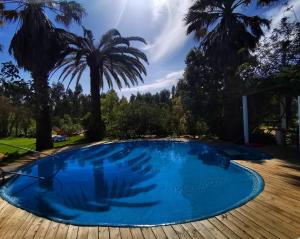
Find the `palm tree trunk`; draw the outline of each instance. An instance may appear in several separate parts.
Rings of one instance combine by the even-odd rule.
[[[48,73],[38,72],[34,72],[32,73],[34,92],[35,90],[35,104],[36,110],[35,108],[36,128],[36,149],[39,151],[47,149],[53,148],[52,135],[52,123],[51,118],[49,92],[48,77]]]
[[[100,71],[99,67],[95,66],[90,66],[90,75],[91,95],[91,99],[90,110],[91,114],[87,134],[88,139],[94,141],[98,141],[103,139],[104,135],[104,125],[102,121],[101,112],[101,104],[100,89],[100,85],[102,74]]]

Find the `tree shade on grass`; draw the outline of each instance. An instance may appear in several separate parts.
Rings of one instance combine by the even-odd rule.
[[[2,143],[14,146],[28,148],[34,150],[35,150],[35,144],[36,140],[33,138],[20,138],[8,137],[10,138],[6,138],[0,139],[0,153],[6,154],[10,154],[18,152],[18,153],[23,154],[27,152],[25,150],[17,149],[12,147],[1,145],[1,143]]]
[[[29,153],[27,150],[18,149],[13,147],[10,147],[5,145],[1,145],[1,143],[18,147],[21,147],[30,149],[35,150],[36,148],[36,139],[32,138],[20,138],[11,137],[7,138],[4,138],[0,139],[0,153],[6,155],[7,155],[8,160],[10,159],[14,159],[19,158]],[[78,144],[86,142],[84,137],[79,135],[67,138],[69,139],[65,140],[67,141],[54,143],[54,147],[57,148],[63,147],[65,146]]]

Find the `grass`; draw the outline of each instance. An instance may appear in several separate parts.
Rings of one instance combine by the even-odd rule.
[[[9,146],[1,145],[1,143],[19,147],[22,147],[30,149],[35,150],[35,144],[36,140],[33,138],[18,138],[11,137],[7,138],[4,138],[0,139],[0,153],[6,155],[5,160],[16,159],[26,155],[31,152],[26,150],[18,149]],[[54,147],[57,148],[63,147],[65,146],[78,144],[83,143],[85,142],[85,138],[82,136],[76,135],[78,136],[73,136],[69,137],[66,141],[54,143]]]

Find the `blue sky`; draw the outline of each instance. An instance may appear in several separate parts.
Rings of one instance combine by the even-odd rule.
[[[87,28],[93,30],[96,39],[99,39],[103,33],[112,28],[116,28],[125,36],[137,35],[145,38],[148,42],[148,46],[139,45],[139,47],[145,51],[151,64],[147,67],[148,75],[144,78],[145,83],[135,87],[118,91],[119,95],[123,95],[127,97],[138,91],[143,92],[156,92],[165,89],[170,89],[182,77],[185,65],[185,58],[190,49],[197,44],[191,36],[185,36],[186,29],[184,25],[183,18],[193,0],[92,0],[78,0],[85,8],[88,14],[83,21],[83,25]],[[283,6],[276,6],[271,8],[257,9],[253,7],[244,10],[250,15],[259,14],[273,20],[273,27],[277,25],[283,16],[289,16],[294,17],[293,12],[285,12]],[[7,51],[11,38],[18,25],[12,24],[0,29],[0,34],[1,42],[5,47],[4,52],[0,54],[0,62],[12,60]],[[87,71],[81,80],[85,93],[89,93],[89,77]],[[300,0],[290,0],[290,4],[294,6],[296,14],[299,15],[300,11]],[[81,28],[77,26],[73,26],[69,29],[81,35]],[[50,82],[57,82],[58,78],[55,74],[50,80]],[[30,78],[29,74],[23,73],[25,79]]]

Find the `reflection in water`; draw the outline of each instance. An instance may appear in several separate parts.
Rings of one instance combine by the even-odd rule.
[[[67,165],[66,166],[65,158],[61,157],[56,158],[52,157],[50,157],[39,161],[37,166],[38,172],[38,177],[43,178],[38,180],[39,186],[44,189],[48,191],[53,190],[53,181],[56,176],[60,171],[65,170]]]
[[[270,155],[263,152],[242,146],[234,145],[224,145],[222,146],[217,146],[216,148],[219,153],[228,157],[232,159],[233,160],[266,160],[274,158]]]
[[[42,161],[38,166],[38,175],[46,180],[38,180],[39,186],[43,190],[36,194],[37,210],[46,211],[48,214],[58,218],[70,219],[77,216],[67,212],[61,213],[58,206],[48,202],[51,196],[49,192],[55,191],[60,204],[72,210],[76,210],[92,212],[104,212],[108,211],[113,207],[125,207],[129,208],[150,207],[156,205],[159,201],[149,201],[146,199],[134,202],[128,202],[128,200],[121,200],[127,198],[136,196],[142,193],[146,193],[152,191],[157,185],[152,183],[148,184],[146,181],[152,178],[156,175],[151,164],[151,157],[145,152],[137,154],[134,150],[134,145],[130,144],[118,149],[113,145],[106,145],[102,148],[89,151],[87,157],[77,157],[77,163],[83,168],[90,167],[93,174],[86,172],[80,177],[87,177],[92,176],[93,182],[85,180],[82,181],[74,178],[76,185],[65,185],[56,177],[59,171],[66,167],[65,161],[67,157],[58,162],[58,160],[48,160]]]
[[[204,145],[200,145],[195,143],[191,143],[190,145],[190,149],[189,154],[197,156],[199,160],[201,160],[204,164],[209,165],[222,167],[226,169],[228,169],[230,165],[230,158],[225,156],[225,155],[219,153],[215,150],[208,146]]]
[[[89,208],[84,210],[89,210],[108,211],[112,206],[117,207],[143,207],[152,206],[158,203],[157,201],[141,202],[131,203],[118,201],[118,199],[126,198],[135,196],[141,193],[145,193],[152,190],[157,186],[154,184],[140,186],[143,182],[151,178],[155,175],[150,164],[151,157],[147,158],[145,152],[132,158],[127,158],[126,161],[117,163],[132,153],[133,147],[129,145],[129,146],[117,152],[110,156],[105,160],[98,160],[93,162],[93,170],[95,198],[95,203],[88,206]],[[114,165],[116,177],[105,177],[105,163],[110,164],[108,161],[118,162]]]

